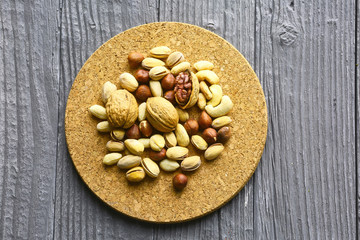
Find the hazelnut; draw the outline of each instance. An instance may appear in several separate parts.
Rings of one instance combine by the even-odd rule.
[[[165,159],[166,155],[166,149],[164,148],[162,148],[160,152],[155,151],[151,150],[149,153],[149,158],[155,161],[160,161],[164,159]]]
[[[216,142],[217,140],[217,133],[215,129],[211,128],[208,128],[203,131],[203,139],[210,145]]]
[[[153,132],[153,128],[150,123],[146,120],[144,120],[140,122],[139,126],[140,132],[144,135],[142,136],[149,137],[151,136]]]
[[[165,92],[164,97],[164,98],[169,101],[174,105],[176,104],[175,93],[175,91],[173,90],[172,90]]]
[[[175,175],[173,179],[173,185],[176,190],[181,190],[185,188],[187,184],[188,178],[187,180],[187,176],[181,173],[180,173],[176,175]]]
[[[126,137],[129,139],[138,139],[142,136],[141,135],[139,128],[137,124],[135,124],[131,126],[126,132]]]
[[[143,69],[139,69],[135,72],[134,76],[138,82],[142,84],[146,84],[148,83],[150,79],[149,76],[149,71]]]
[[[190,136],[196,134],[198,132],[199,126],[198,122],[197,121],[193,119],[190,119],[185,122],[184,127],[187,132]]]
[[[165,91],[169,90],[173,90],[175,86],[175,76],[174,78],[173,74],[170,73],[166,75],[161,81],[161,85],[162,87]]]
[[[136,52],[132,52],[130,53],[129,53],[128,57],[128,61],[131,68],[135,68],[139,66],[144,58],[144,56],[140,53]]]
[[[220,128],[217,134],[218,141],[222,143],[224,143],[229,140],[229,139],[231,135],[230,127],[226,126],[221,128]]]
[[[150,97],[152,97],[151,91],[149,87],[146,85],[140,85],[137,89],[135,93],[135,97],[140,101],[144,102]]]
[[[211,118],[206,112],[207,111],[202,111],[202,112],[198,120],[199,127],[202,129],[205,129],[210,127],[212,123],[212,119]]]

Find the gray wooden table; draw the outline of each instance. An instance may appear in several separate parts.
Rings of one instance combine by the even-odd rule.
[[[354,239],[358,237],[359,151],[359,75],[358,16],[359,0],[322,0],[314,1],[292,0],[214,0],[180,1],[164,0],[81,1],[59,0],[0,0],[0,239]],[[93,195],[77,174],[67,151],[64,132],[64,114],[67,96],[76,75],[85,61],[100,45],[113,36],[131,27],[155,21],[176,21],[194,24],[212,31],[228,40],[247,58],[259,77],[266,97],[269,117],[268,138],[262,159],[253,177],[239,195],[221,209],[203,218],[182,224],[159,225],[140,222],[113,211]]]

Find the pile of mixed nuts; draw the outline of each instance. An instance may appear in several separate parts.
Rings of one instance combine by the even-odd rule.
[[[234,105],[228,95],[223,95],[217,74],[213,71],[214,65],[208,61],[197,61],[192,68],[190,63],[186,61],[183,54],[177,51],[173,52],[166,45],[150,49],[150,57],[145,58],[141,53],[131,52],[128,56],[128,61],[135,74],[123,73],[119,76],[120,82],[119,90],[115,84],[108,81],[102,86],[102,99],[105,106],[94,105],[89,108],[90,113],[103,121],[98,123],[97,131],[110,133],[111,140],[105,146],[110,153],[103,158],[103,163],[107,165],[116,165],[121,169],[127,170],[126,175],[127,180],[131,182],[139,182],[143,180],[146,174],[150,177],[155,178],[160,174],[160,169],[171,173],[179,168],[184,172],[194,171],[201,166],[201,156],[188,156],[189,152],[187,147],[190,143],[199,150],[204,152],[204,158],[210,161],[218,157],[224,148],[223,144],[230,138],[230,129],[228,125],[232,119],[227,115]],[[173,179],[174,188],[180,190],[187,185],[187,176],[179,172]],[[187,110],[197,104],[202,111],[198,119],[190,119]]]

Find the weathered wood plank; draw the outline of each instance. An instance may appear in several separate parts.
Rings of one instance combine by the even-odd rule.
[[[268,103],[270,121],[268,144],[256,175],[236,198],[220,210],[204,218],[189,223],[155,227],[134,221],[114,212],[95,198],[79,179],[66,152],[64,135],[59,134],[59,149],[57,171],[55,238],[111,238],[116,236],[142,238],[152,235],[154,239],[182,238],[186,239],[201,238],[318,238],[352,238],[355,234],[355,194],[354,190],[355,176],[354,116],[352,110],[354,106],[353,81],[340,81],[354,78],[354,69],[345,64],[352,60],[354,32],[351,32],[354,16],[352,3],[333,3],[314,5],[308,3],[292,2],[281,3],[258,1],[254,4],[246,3],[209,1],[179,1],[160,1],[159,21],[182,21],[202,26],[226,38],[240,50],[255,68],[263,84]],[[157,20],[156,2],[144,7],[139,2],[107,3],[74,3],[64,2],[62,20],[61,75],[60,108],[64,111],[66,98],[72,82],[83,63],[96,48],[113,35],[135,25]],[[63,129],[63,115],[59,127]],[[254,20],[256,9],[256,35]]]
[[[263,158],[255,175],[254,204],[254,239],[354,239],[356,234],[355,197],[355,117],[354,112],[355,94],[354,49],[355,35],[355,1],[278,1],[256,0],[257,20],[256,25],[256,50],[255,69],[263,85],[268,104],[269,120],[268,139]]]
[[[64,115],[67,97],[76,75],[84,63],[93,52],[107,40],[113,36],[131,27],[157,20],[157,6],[155,1],[123,1],[119,2],[107,1],[95,1],[63,1],[62,5],[61,30],[60,69],[60,93],[59,109],[62,114],[59,117],[59,133],[58,137],[59,149],[57,156],[57,165],[55,209],[55,239],[150,239],[153,233],[152,225],[133,220],[109,208],[91,192],[81,180],[74,167],[67,151],[64,130]]]
[[[223,37],[235,46],[247,59],[252,64],[254,63],[255,41],[254,42],[255,30],[255,3],[250,1],[237,1],[233,0],[227,1],[192,1],[188,0],[176,1],[167,0],[169,1],[161,1],[159,11],[160,17],[160,21],[175,21],[184,22],[197,25],[205,28]],[[166,226],[160,226],[155,236],[160,239],[178,238],[191,239],[253,239],[253,180],[252,178],[242,191],[232,201],[216,212],[204,218],[190,222],[189,224],[180,224],[170,228]]]
[[[17,238],[52,238],[54,229],[56,239],[123,238],[182,238],[186,239],[241,238],[269,239],[298,238],[320,238],[353,239],[356,234],[356,193],[355,156],[355,148],[359,149],[359,134],[355,132],[355,58],[355,1],[333,1],[313,4],[299,1],[285,1],[279,2],[260,0],[255,3],[239,3],[235,1],[167,1],[156,2],[125,1],[120,3],[104,2],[73,3],[67,2],[62,3],[59,11],[57,2],[33,1],[26,3],[15,1],[2,1],[0,12],[1,23],[0,50],[0,156],[4,156],[0,164],[0,235],[2,239]],[[164,226],[140,223],[115,212],[106,206],[89,191],[78,176],[67,153],[63,130],[65,102],[73,80],[84,62],[94,50],[110,37],[130,27],[157,20],[158,12],[161,21],[179,21],[191,23],[204,27],[224,37],[240,50],[255,68],[264,88],[269,110],[269,136],[263,158],[255,175],[245,188],[235,199],[218,211],[203,218],[188,223]],[[56,178],[55,215],[53,200],[55,180]],[[57,26],[61,22],[61,44]],[[58,133],[58,152],[56,153],[56,137]],[[355,147],[355,136],[358,140]]]
[[[360,71],[359,67],[360,59],[360,45],[359,47],[360,39],[360,33],[359,35],[360,27],[360,0],[356,0],[356,25],[355,34],[356,40],[355,44],[356,50],[355,54],[356,54],[355,64],[356,82],[356,97],[355,101],[356,101],[355,107],[356,107],[355,111],[356,115],[355,129],[356,135],[356,154],[357,160],[356,158],[357,166],[357,178],[356,189],[357,193],[356,198],[356,208],[357,214],[356,223],[357,237],[359,240],[360,236],[360,227],[359,229],[360,223],[360,213],[359,209],[360,203],[360,189],[359,191],[360,177],[359,175],[360,171],[360,135],[359,131],[360,121],[359,123],[360,117],[360,95],[359,97],[360,89]]]
[[[57,144],[58,98],[58,39],[59,35],[57,23],[57,1],[13,1],[3,0],[0,9],[1,27],[0,42],[0,160],[0,239],[52,239],[54,210],[53,198],[55,185],[55,168]]]

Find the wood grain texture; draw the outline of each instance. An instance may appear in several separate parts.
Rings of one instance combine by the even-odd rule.
[[[356,212],[357,216],[356,223],[357,239],[360,239],[360,213],[359,209],[360,203],[360,189],[359,191],[360,177],[359,175],[360,171],[360,157],[359,153],[360,149],[360,135],[359,131],[360,121],[359,123],[360,117],[360,95],[359,97],[360,87],[359,81],[360,77],[360,71],[359,67],[360,59],[360,48],[359,44],[360,40],[360,33],[359,35],[360,27],[360,18],[359,14],[360,10],[360,0],[356,0],[356,5],[355,34],[355,48],[356,46],[355,53],[355,71],[356,77],[355,88],[356,86],[355,93],[356,97],[355,102],[356,100],[355,107],[355,114],[356,114],[355,118],[356,150],[356,158],[357,168],[356,175],[357,179],[356,190]]]
[[[355,159],[354,72],[354,30],[355,8],[354,1],[319,1],[312,3],[305,1],[257,1],[256,3],[256,53],[255,68],[262,83],[268,101],[269,127],[267,143],[262,160],[255,175],[254,198],[254,223],[255,227],[254,239],[354,239],[356,232],[355,217]]]
[[[84,63],[95,50],[111,37],[131,27],[148,22],[156,21],[156,2],[150,1],[144,3],[132,0],[119,2],[107,1],[63,1],[61,5],[62,12],[61,23],[60,66],[60,72],[59,109],[62,113],[59,117],[59,129],[58,142],[59,146],[57,166],[55,209],[55,220],[54,239],[113,239],[117,238],[126,239],[150,239],[153,233],[152,225],[147,225],[129,218],[116,212],[103,204],[86,186],[79,177],[67,152],[64,129],[64,115],[67,97],[73,82],[78,72]]]
[[[0,7],[1,30],[0,37],[0,228],[0,239],[54,238],[59,239],[250,239],[352,239],[356,238],[357,214],[356,201],[360,198],[355,186],[360,180],[355,171],[360,139],[355,123],[359,124],[359,109],[355,112],[355,100],[360,107],[360,98],[355,93],[355,82],[360,78],[358,69],[355,80],[355,61],[359,62],[359,55],[355,56],[355,23],[360,18],[355,15],[355,0],[308,1],[292,0],[277,1],[273,0],[240,1],[230,0],[173,1],[169,0],[128,1],[18,1],[2,0]],[[254,176],[238,196],[220,210],[200,219],[186,223],[166,226],[142,223],[123,216],[110,209],[92,194],[78,176],[67,153],[64,132],[64,114],[67,96],[75,76],[88,57],[107,39],[128,28],[153,21],[181,21],[207,28],[228,40],[246,57],[254,68],[263,86],[268,105],[269,127],[267,144],[260,164]]]
[[[57,2],[51,1],[11,1],[3,0],[0,5],[1,30],[0,39],[0,160],[0,239],[51,239],[53,235],[53,212],[54,206],[53,199],[55,184],[55,168],[57,145],[58,99],[57,95],[58,87],[58,40],[59,34],[57,26]]]

